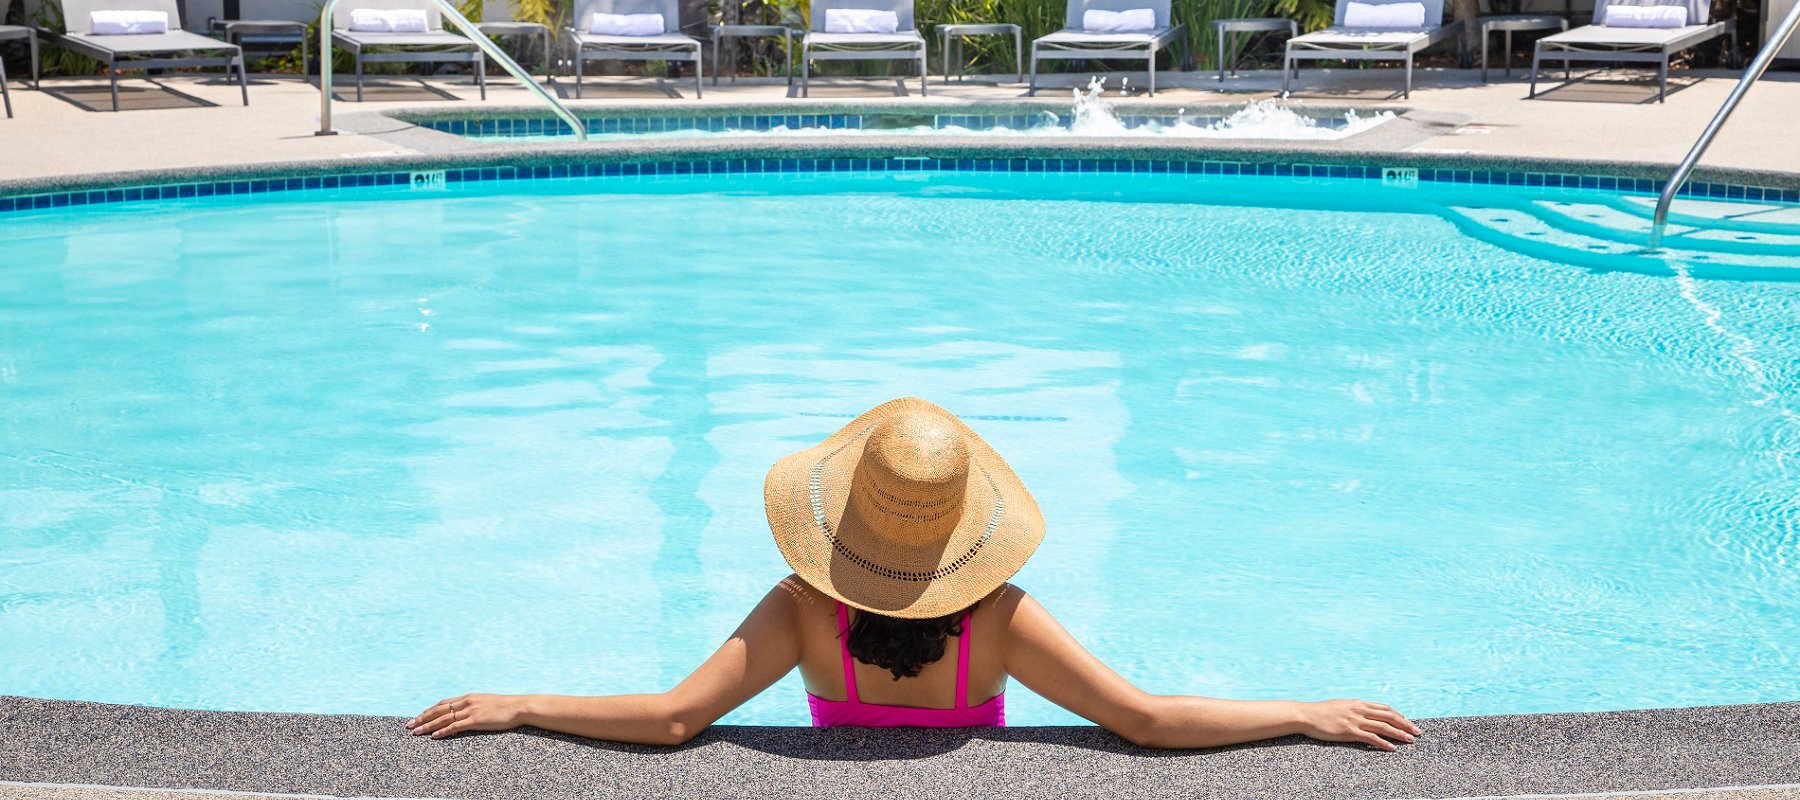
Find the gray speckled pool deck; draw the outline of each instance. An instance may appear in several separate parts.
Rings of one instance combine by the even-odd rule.
[[[1800,702],[1582,714],[1522,715],[1420,720],[1425,736],[1394,753],[1292,738],[1208,751],[1145,751],[1093,727],[1024,727],[956,731],[717,726],[683,748],[619,745],[527,729],[434,741],[405,735],[401,718],[193,711],[0,696],[0,782],[0,799],[43,783],[362,797],[486,798],[923,796],[929,794],[1016,798],[1146,796],[1205,798],[1444,798],[1621,793],[1734,787],[1708,795],[1785,796],[1800,787]]]

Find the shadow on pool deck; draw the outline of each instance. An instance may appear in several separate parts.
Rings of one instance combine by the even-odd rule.
[[[530,729],[433,741],[406,735],[400,718],[193,711],[0,696],[0,781],[392,797],[483,798],[917,796],[935,794],[1013,797],[1162,796],[1240,798],[1462,797],[1529,794],[1602,793],[1718,787],[1768,787],[1754,796],[1782,796],[1800,788],[1800,703],[1581,714],[1502,716],[1421,720],[1426,735],[1394,754],[1292,738],[1208,751],[1143,750],[1092,727],[1039,727],[950,731],[717,726],[683,748],[616,745]],[[19,786],[0,786],[0,798],[18,797]]]

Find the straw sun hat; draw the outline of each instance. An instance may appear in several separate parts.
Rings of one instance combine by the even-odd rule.
[[[1018,571],[1043,538],[1045,524],[1036,502],[1004,460],[967,425],[942,408],[919,398],[900,398],[866,412],[816,446],[782,457],[769,472],[765,484],[766,513],[778,547],[798,576],[819,591],[856,608],[898,618],[935,618],[962,610],[993,591]]]

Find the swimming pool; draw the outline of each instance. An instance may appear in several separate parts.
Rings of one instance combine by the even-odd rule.
[[[1050,533],[1018,579],[1114,668],[1152,691],[1251,697],[1370,696],[1422,716],[1793,700],[1800,639],[1794,400],[1799,301],[1776,225],[1719,241],[1711,264],[1582,249],[1574,222],[1535,244],[1526,220],[1635,212],[1618,192],[1209,175],[919,171],[458,182],[437,193],[396,187],[164,200],[11,213],[0,227],[0,577],[0,693],[207,708],[405,714],[454,691],[616,692],[664,689],[702,659],[786,568],[765,531],[759,488],[768,465],[884,399],[916,393],[960,413],[1011,461],[1044,508]],[[725,721],[803,724],[803,690],[793,676]],[[1075,720],[1016,687],[1008,705],[1017,724]]]

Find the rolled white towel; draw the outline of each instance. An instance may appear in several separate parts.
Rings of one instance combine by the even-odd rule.
[[[1343,23],[1345,27],[1388,29],[1420,28],[1425,26],[1425,7],[1423,3],[1385,3],[1377,4],[1352,2],[1347,3]]]
[[[825,30],[829,33],[859,33],[892,34],[898,31],[898,20],[897,13],[891,10],[865,9],[848,8],[844,9],[832,8],[825,10]]]
[[[395,9],[388,12],[388,19],[390,31],[396,33],[424,33],[427,29],[427,12],[423,9]]]
[[[353,8],[350,12],[350,24],[349,28],[350,32],[383,33],[393,32],[393,19],[388,10],[381,9]]]
[[[621,14],[595,13],[590,25],[590,33],[596,35],[631,36],[654,36],[664,33],[665,24],[663,15],[659,13]]]
[[[90,12],[91,34],[98,35],[160,34],[168,31],[169,24],[168,13],[164,11],[132,10],[98,10]]]
[[[1154,10],[1149,8],[1135,8],[1117,12],[1108,10],[1092,9],[1084,11],[1082,23],[1084,31],[1107,33],[1143,33],[1156,29],[1156,20]]]
[[[1688,25],[1688,10],[1685,6],[1667,5],[1644,6],[1617,4],[1606,5],[1601,24],[1608,27],[1654,28],[1678,28]]]

